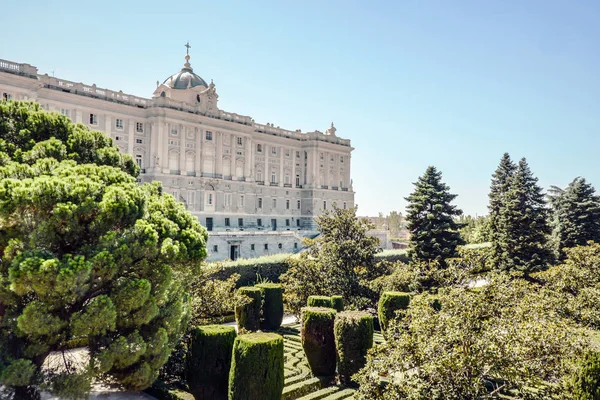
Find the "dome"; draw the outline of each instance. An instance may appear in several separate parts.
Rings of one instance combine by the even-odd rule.
[[[163,83],[167,86],[174,89],[186,89],[198,86],[208,87],[207,83],[199,76],[193,72],[193,70],[187,62],[185,67],[179,72],[166,79]]]

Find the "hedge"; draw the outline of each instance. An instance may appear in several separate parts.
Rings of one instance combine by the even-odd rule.
[[[407,254],[407,250],[403,249],[391,249],[387,250],[384,250],[378,253],[376,253],[374,257],[376,262],[386,261],[393,262],[402,262],[408,264],[410,260]]]
[[[256,285],[262,292],[262,313],[263,319],[261,323],[262,327],[267,330],[277,330],[281,325],[284,313],[283,296],[282,297],[283,291],[281,285],[274,283],[264,283]]]
[[[206,398],[215,399],[226,399],[228,391],[228,380],[231,363],[232,350],[236,335],[235,327],[220,325],[199,326],[192,330],[190,342],[186,359],[187,363],[186,372],[187,382],[191,393],[198,399]]]
[[[310,307],[320,307],[333,308],[331,297],[325,296],[317,296],[313,295],[308,297],[307,306]]]
[[[351,379],[352,376],[365,366],[367,352],[373,345],[373,337],[374,329],[372,316],[366,312],[354,311],[345,311],[336,314],[334,325],[334,332],[337,354],[337,363],[340,382],[350,386],[354,385]]]
[[[160,381],[155,381],[151,387],[144,390],[144,392],[154,397],[159,400],[195,400],[196,398],[190,393],[174,387],[167,385]]]
[[[237,287],[254,285],[257,281],[258,277],[263,280],[278,283],[279,277],[289,269],[290,265],[286,260],[294,255],[288,254],[278,254],[274,255],[266,256],[250,259],[239,259],[235,261],[221,262],[217,262],[212,264],[220,267],[211,276],[212,279],[224,280],[236,272],[240,277],[237,283]]]
[[[571,385],[573,390],[571,398],[579,400],[596,399],[600,398],[600,353],[595,351],[590,351],[583,356],[578,362],[578,368],[571,379]]]
[[[388,324],[395,316],[397,310],[404,309],[408,307],[410,301],[410,297],[409,293],[388,291],[390,292],[383,292],[380,297],[378,305],[378,316],[380,327],[384,332],[387,328]]]
[[[246,305],[236,307],[235,312],[238,328],[250,331],[255,331],[259,329],[262,292],[261,292],[260,288],[254,287],[242,287],[238,289],[238,293],[247,296],[252,300]]]
[[[334,321],[336,312],[333,308],[315,307],[305,307],[301,309],[301,341],[307,360],[312,371],[315,376],[331,376],[335,375],[336,365],[336,351],[334,333]]]
[[[332,309],[333,307],[336,311],[340,312],[344,310],[344,301],[342,296],[334,295],[331,297]]]
[[[229,379],[229,400],[281,400],[284,382],[284,346],[283,337],[274,333],[251,333],[238,336],[234,342],[232,361]]]

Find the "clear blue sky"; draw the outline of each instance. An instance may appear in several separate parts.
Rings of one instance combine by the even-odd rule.
[[[405,209],[405,198],[413,189],[412,183],[430,165],[438,166],[457,198],[456,204],[469,214],[486,214],[490,178],[503,152],[508,151],[515,160],[525,156],[542,186],[564,186],[576,176],[583,176],[600,189],[600,1],[505,0],[501,1],[332,1],[256,1],[239,3],[227,1],[58,1],[4,1],[0,7],[0,25],[4,34],[0,44],[0,58],[30,63],[44,73],[148,97],[158,81],[181,69],[187,39],[191,45],[192,67],[206,80],[215,79],[222,109],[252,116],[259,123],[269,122],[288,129],[325,130],[333,120],[340,136],[353,140],[352,174],[360,215]]]

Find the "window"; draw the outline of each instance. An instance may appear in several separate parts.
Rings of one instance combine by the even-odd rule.
[[[277,153],[277,149],[276,147],[272,147],[272,152],[271,150],[272,155],[276,155]]]
[[[143,133],[144,130],[143,129],[144,126],[143,123],[139,122],[136,122],[136,132]]]
[[[230,219],[231,218],[227,217],[225,219],[225,226],[228,227],[230,226]]]
[[[194,205],[195,203],[195,192],[193,191],[188,191],[188,205]]]
[[[277,206],[277,199],[273,199],[272,202],[272,207],[274,210]]]
[[[299,200],[297,200],[297,209],[300,209],[301,207],[301,201]]]
[[[262,146],[261,144],[257,144],[257,152],[261,153],[262,151]]]
[[[331,162],[335,162],[335,159],[333,155],[332,155],[330,159]]]
[[[343,209],[346,209],[347,208],[347,204],[345,201],[343,204]]]
[[[258,182],[262,182],[262,172],[260,171],[258,171],[256,175],[256,179]]]
[[[294,242],[294,249],[297,249],[298,247],[298,243],[296,242]]]
[[[298,173],[296,176],[296,185],[297,187],[300,186],[300,176]]]
[[[323,203],[323,209],[325,210],[327,206],[327,202],[325,200]]]
[[[230,207],[232,204],[232,194],[230,193],[226,193],[224,196],[225,207]]]
[[[178,133],[178,132],[177,128],[171,128],[171,135],[172,135],[176,136]]]
[[[139,144],[143,144],[143,139],[138,139],[140,138],[136,139],[136,143]]]
[[[344,156],[340,157],[340,163],[344,163],[344,157],[342,157]]]
[[[266,242],[264,245],[264,249],[265,251],[268,250],[268,245]]]
[[[296,158],[300,158],[300,152],[298,151],[296,151]]]
[[[143,168],[143,156],[140,154],[136,154],[135,157],[135,161],[137,165],[140,169]]]
[[[244,196],[242,195],[240,195],[239,201],[239,205],[240,207],[244,207]]]
[[[212,231],[213,229],[213,218],[211,217],[207,217],[206,220],[206,227],[207,231]]]
[[[115,125],[117,129],[123,129],[123,121],[124,120],[116,118],[118,119],[115,120]]]
[[[255,244],[251,244],[250,246],[250,250],[253,251],[255,250]]]
[[[282,249],[282,243],[278,243],[278,248],[281,249]]]
[[[258,203],[257,207],[260,209],[262,209],[262,198],[258,198],[258,202],[257,205]]]
[[[343,187],[343,183],[341,180],[339,186],[341,188]]]
[[[209,193],[207,199],[207,204],[209,205],[213,205],[213,194],[211,193]]]
[[[70,110],[66,109],[61,109],[61,114],[67,117],[70,117]]]
[[[258,227],[262,227],[262,219],[258,218],[260,219],[257,219],[257,225]]]
[[[324,154],[322,153],[320,153],[320,160],[324,160]]]
[[[285,151],[285,156],[288,157],[290,156],[290,151],[291,150],[287,149]]]
[[[290,207],[290,200],[286,200],[286,209],[288,209],[289,211]]]
[[[210,131],[206,131],[205,136],[206,140],[212,140],[212,132]]]
[[[277,174],[273,173],[271,175],[271,183],[276,183],[276,175]]]
[[[290,219],[286,219],[286,227],[289,227],[290,225]]]
[[[121,139],[121,137],[119,136],[115,136],[115,140],[118,141],[122,140]]]
[[[291,183],[290,182],[290,178],[289,175],[286,175],[284,179],[284,183],[287,184]]]
[[[240,146],[243,144],[243,140],[242,137],[237,137],[237,145]]]
[[[213,245],[213,252],[217,253],[218,251],[218,245]]]
[[[98,124],[97,115],[92,113],[90,113],[89,123],[92,125],[96,125]]]
[[[238,225],[239,227],[243,227],[244,226],[243,222],[243,218],[238,218]]]
[[[299,227],[300,227],[300,219],[296,219],[296,226]]]

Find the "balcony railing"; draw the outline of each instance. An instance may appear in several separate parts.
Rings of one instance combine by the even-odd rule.
[[[279,186],[279,183],[277,182],[270,182],[270,186]]]
[[[259,185],[264,185],[264,181],[256,181],[256,184]]]
[[[348,191],[348,188],[343,188],[342,186],[341,190],[344,191]]]
[[[290,184],[286,183],[285,182],[284,187],[290,188],[293,186]]]
[[[328,189],[328,185],[321,185],[321,189]]]
[[[331,190],[336,190],[337,192],[338,188],[337,186],[333,186],[332,185]]]

